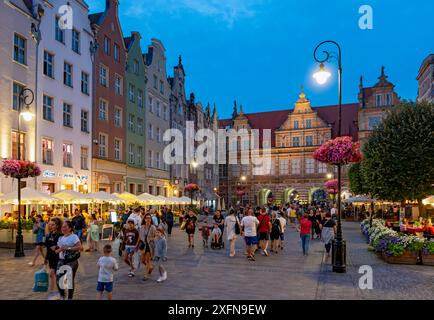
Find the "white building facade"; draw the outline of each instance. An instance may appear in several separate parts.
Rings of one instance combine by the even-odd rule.
[[[72,0],[68,2],[72,10],[72,25],[61,28],[58,20],[62,18],[63,12],[58,8],[65,5],[65,1],[54,0],[52,1],[40,1],[46,11],[40,27],[42,39],[39,46],[37,126],[37,152],[36,159],[42,170],[42,174],[37,180],[38,189],[50,193],[56,192],[67,189],[86,193],[90,191],[91,181],[91,151],[92,143],[91,138],[92,126],[92,63],[90,47],[93,39],[88,18],[89,9],[86,3],[80,0]]]

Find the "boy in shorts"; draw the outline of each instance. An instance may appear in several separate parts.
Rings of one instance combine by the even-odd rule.
[[[97,289],[97,300],[102,300],[103,291],[107,291],[108,300],[112,300],[113,280],[113,276],[115,271],[119,269],[116,259],[111,256],[112,252],[112,248],[110,244],[105,245],[103,251],[105,256],[100,257],[97,264],[99,269],[98,278]]]

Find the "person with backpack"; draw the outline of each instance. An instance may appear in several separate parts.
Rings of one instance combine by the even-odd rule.
[[[332,214],[328,212],[327,212],[325,216],[325,218],[321,223],[320,227],[322,231],[322,238],[321,238],[325,245],[326,254],[328,259],[330,256],[330,251],[332,244],[332,242],[336,234],[336,223],[332,218]]]
[[[236,217],[235,213],[236,213],[234,209],[229,210],[229,215],[225,218],[224,225],[224,230],[226,230],[226,236],[228,240],[230,243],[230,257],[234,257],[235,255],[235,245],[237,237],[241,232],[240,227],[240,223],[238,217]]]
[[[271,241],[271,247],[270,251],[276,253],[277,255],[278,251],[279,240],[281,232],[281,223],[277,216],[276,210],[272,212],[271,225],[271,231],[270,235]]]

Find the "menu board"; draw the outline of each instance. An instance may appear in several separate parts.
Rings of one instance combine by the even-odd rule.
[[[111,241],[113,240],[113,236],[114,226],[113,224],[104,224],[102,228],[102,240],[107,240]]]

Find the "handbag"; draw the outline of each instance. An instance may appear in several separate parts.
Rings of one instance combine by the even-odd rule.
[[[181,230],[185,230],[186,226],[186,220],[184,220],[181,225],[180,228]]]
[[[234,218],[236,219],[235,226],[235,233],[236,235],[240,235],[241,234],[241,230],[239,222],[237,217]]]
[[[78,251],[66,250],[64,253],[64,259],[65,263],[69,263],[78,260],[80,257],[80,252]]]
[[[146,246],[146,244],[141,240],[140,239],[138,247],[140,251],[141,249],[142,251],[145,250]]]

